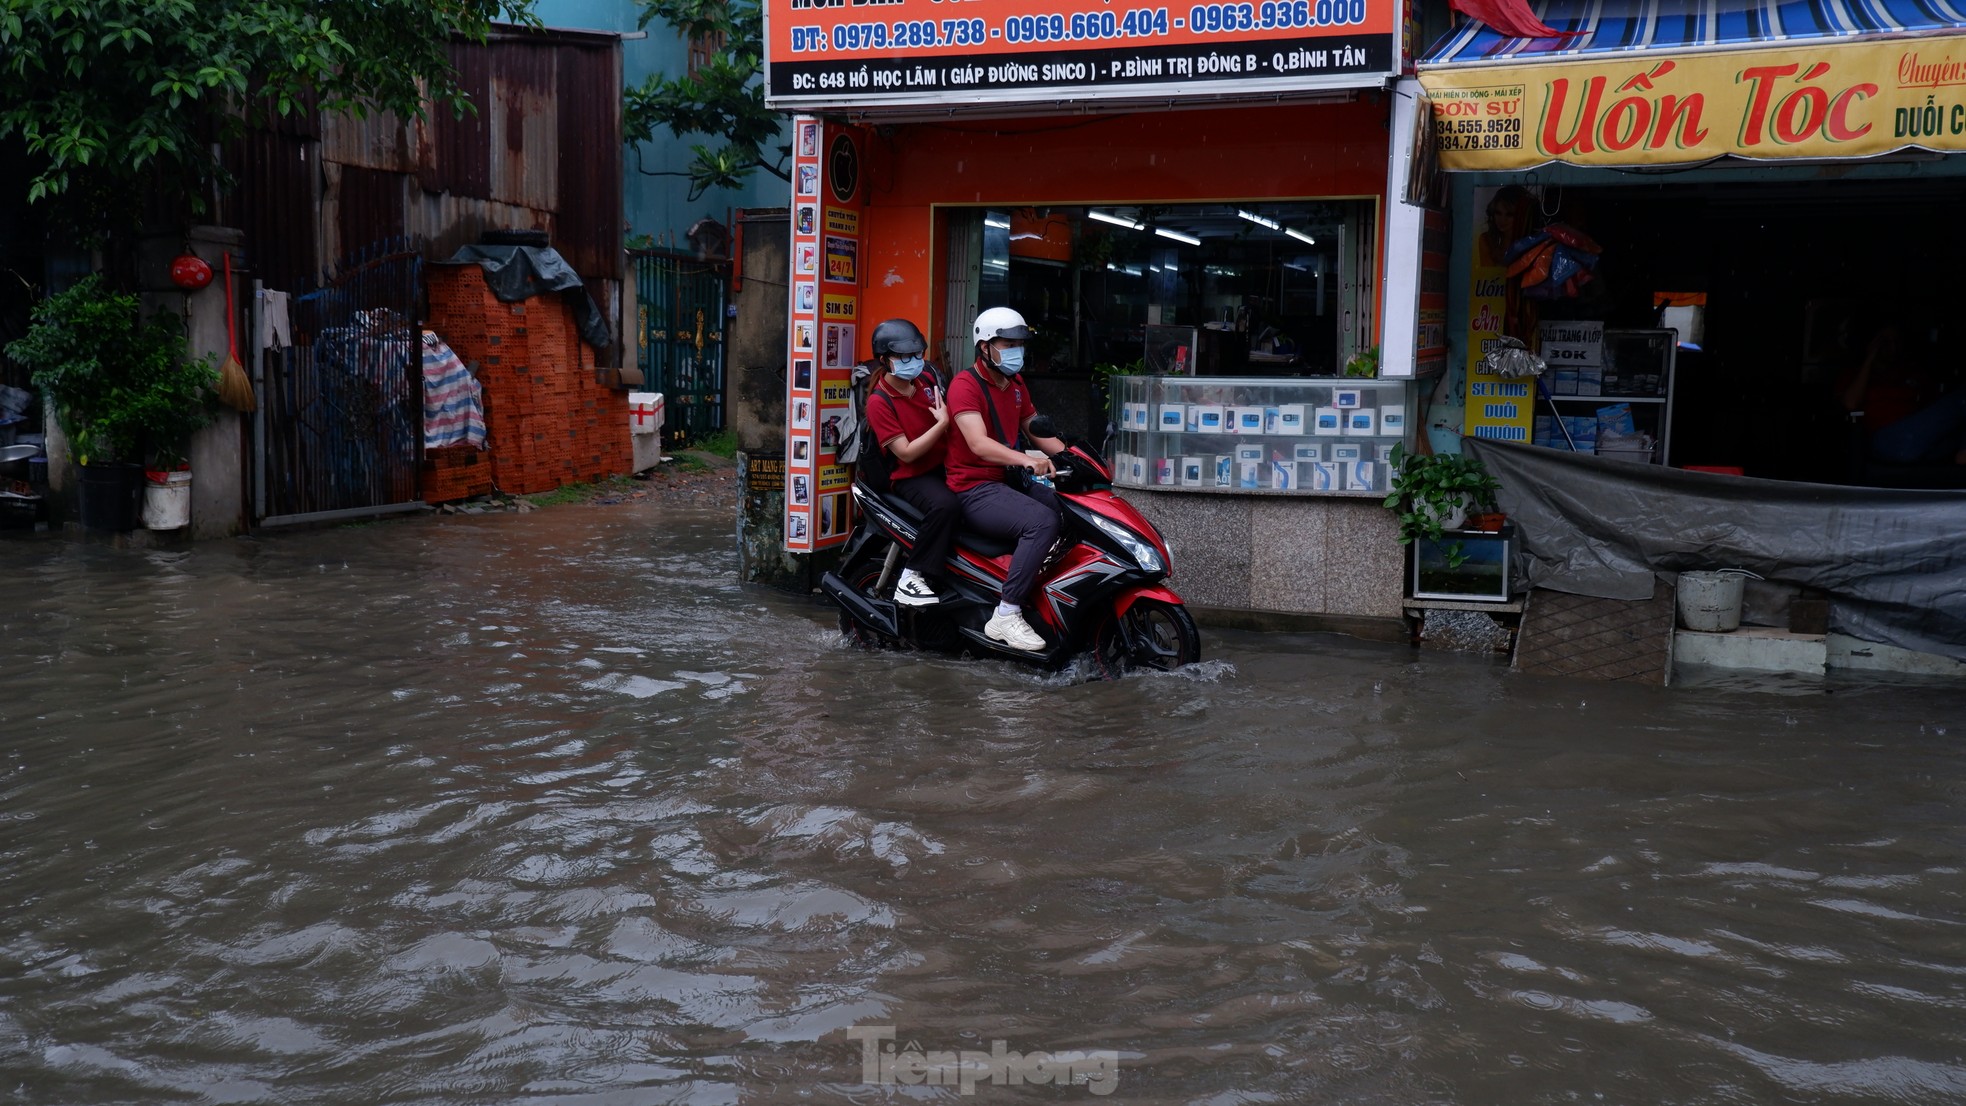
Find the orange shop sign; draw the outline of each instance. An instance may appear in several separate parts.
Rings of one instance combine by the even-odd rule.
[[[972,0],[957,5],[934,0],[766,0],[765,23],[767,101],[778,107],[862,109],[887,104],[1129,98],[1380,86],[1396,71],[1396,14],[1404,9],[1392,0],[1241,0],[1159,3],[1148,0],[1046,0],[1038,5],[1010,0]]]
[[[1681,164],[1727,155],[1752,159],[1854,158],[1914,147],[1938,151],[1966,150],[1966,35],[1662,55],[1539,65],[1445,68],[1419,74],[1433,104],[1435,134],[1445,169],[1508,171],[1553,162],[1599,166]]]

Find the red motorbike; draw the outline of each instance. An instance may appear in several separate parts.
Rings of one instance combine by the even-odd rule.
[[[1038,653],[1014,649],[985,637],[984,626],[998,602],[1015,543],[965,531],[959,533],[944,575],[953,587],[937,604],[915,607],[895,604],[892,592],[906,552],[913,547],[920,513],[899,497],[881,495],[857,481],[852,487],[859,518],[839,568],[822,576],[820,589],[841,607],[841,631],[858,644],[1007,657],[1052,670],[1087,652],[1106,677],[1116,677],[1133,665],[1169,671],[1200,659],[1199,631],[1179,596],[1164,584],[1173,574],[1167,542],[1139,512],[1111,491],[1111,471],[1093,446],[1075,441],[1052,459],[1057,469],[1052,478],[1065,517],[1059,536],[1043,563],[1036,588],[1026,605],[1031,625],[1048,644]]]

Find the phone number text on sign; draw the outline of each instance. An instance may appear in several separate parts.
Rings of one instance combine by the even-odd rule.
[[[1210,34],[1352,26],[1363,23],[1367,16],[1367,0],[1264,0],[1260,3],[1199,4],[1188,8],[1185,16],[1171,15],[1168,7],[1080,13],[1049,13],[1012,16],[993,26],[979,18],[848,23],[790,27],[790,49],[793,54],[930,49],[984,45],[992,39],[1012,44],[1088,42],[1169,37],[1171,30]]]
[[[1435,132],[1440,150],[1520,149],[1522,144],[1522,121],[1518,118],[1498,118],[1494,119],[1441,119],[1436,121]]]

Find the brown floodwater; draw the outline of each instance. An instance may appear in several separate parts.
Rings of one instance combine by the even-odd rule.
[[[0,1103],[579,1103],[964,1102],[946,1054],[967,1049],[977,1100],[1167,1103],[1945,1103],[1966,1099],[1966,690],[1938,685],[1711,679],[1662,690],[1522,677],[1486,660],[1313,636],[1204,632],[1205,664],[1106,684],[1042,678],[1004,664],[847,650],[823,607],[735,582],[728,514],[620,506],[407,521],[147,553],[46,538],[0,542]],[[1080,1085],[1003,1087],[992,1048]]]

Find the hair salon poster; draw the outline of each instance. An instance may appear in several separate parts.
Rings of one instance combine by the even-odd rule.
[[[838,460],[841,433],[851,424],[851,374],[859,347],[860,251],[862,244],[861,134],[852,128],[801,115],[793,121],[791,264],[788,301],[787,429],[784,546],[791,552],[810,552],[842,543],[852,529],[851,468]]]

